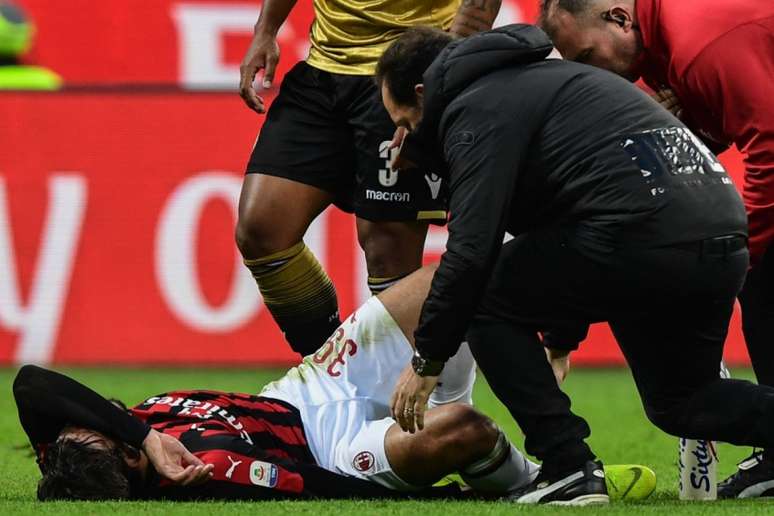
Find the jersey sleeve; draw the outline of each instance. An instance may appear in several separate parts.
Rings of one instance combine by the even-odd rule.
[[[82,427],[95,430],[139,448],[150,429],[149,427],[89,388],[64,375],[32,365],[26,365],[19,370],[13,385],[13,392],[22,426],[34,447],[39,451],[44,444],[54,442],[63,428],[69,425]]]
[[[772,90],[774,63],[774,38],[771,27],[754,24],[749,24],[723,37],[711,48],[706,50],[692,65],[685,78],[689,90],[704,100],[707,109],[715,116],[722,117],[723,132],[732,139],[745,158],[745,171],[743,196],[748,215],[751,258],[753,263],[759,260],[774,240],[774,96]],[[754,51],[742,51],[738,49],[757,49]]]
[[[201,438],[189,435],[181,437],[181,441],[199,458],[205,463],[214,465],[213,478],[202,484],[194,487],[174,486],[168,481],[161,479],[159,486],[159,495],[165,498],[182,499],[276,499],[299,498],[381,498],[395,495],[391,491],[366,481],[333,473],[317,465],[271,454],[248,443],[238,436],[224,435]]]
[[[446,252],[442,256],[439,267],[433,278],[429,295],[423,306],[418,327],[415,333],[416,348],[424,358],[444,361],[456,353],[469,323],[481,298],[502,245],[517,179],[531,134],[529,115],[516,121],[516,117],[490,112],[475,106],[449,107],[441,127],[444,145],[444,154],[450,177],[450,212],[449,235]]]

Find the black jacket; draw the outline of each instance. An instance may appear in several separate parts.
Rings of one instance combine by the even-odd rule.
[[[542,228],[562,226],[588,248],[610,253],[624,246],[656,247],[730,234],[746,235],[746,218],[741,199],[722,167],[708,149],[675,118],[631,83],[604,70],[566,61],[544,58],[551,52],[551,40],[538,28],[527,25],[512,25],[451,43],[426,71],[423,121],[411,140],[433,156],[434,171],[448,178],[450,189],[450,220],[447,250],[436,273],[415,334],[417,348],[424,357],[444,360],[454,354],[483,294],[506,232],[516,235]]]

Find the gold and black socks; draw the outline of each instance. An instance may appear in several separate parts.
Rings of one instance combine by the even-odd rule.
[[[367,281],[369,289],[374,296],[379,294],[407,276],[409,275],[407,274],[400,275],[391,277],[373,277],[369,276]]]
[[[258,259],[245,259],[244,262],[257,282],[265,304],[273,316],[293,350],[304,356],[315,352],[334,331],[340,323],[335,287],[319,262],[302,241],[290,248]]]

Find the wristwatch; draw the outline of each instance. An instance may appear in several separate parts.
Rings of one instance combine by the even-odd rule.
[[[415,373],[420,377],[435,376],[439,376],[443,369],[446,361],[436,360],[431,360],[423,358],[418,351],[415,351],[412,360],[412,367]]]

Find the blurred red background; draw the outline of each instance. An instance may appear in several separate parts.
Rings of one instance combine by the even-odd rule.
[[[57,93],[0,93],[0,363],[23,362],[153,364],[277,364],[295,361],[260,299],[252,279],[240,264],[232,236],[237,197],[245,164],[263,119],[245,108],[235,92],[239,62],[260,9],[259,3],[228,1],[128,0],[55,2],[51,0],[21,1],[37,24],[39,37],[25,60],[50,67],[62,75],[67,87]],[[363,260],[355,238],[352,217],[330,209],[313,226],[306,239],[336,283],[342,313],[348,312],[368,296]],[[313,16],[310,1],[299,2],[279,36],[282,47],[280,74],[307,54],[307,32]],[[623,361],[605,325],[597,325],[575,362],[593,364],[617,364]],[[536,1],[506,1],[497,24],[534,19]],[[730,363],[744,363],[747,358],[736,317],[726,350]],[[445,247],[445,230],[435,228],[428,239],[426,260],[436,260]],[[737,178],[741,172],[741,158],[733,151],[721,157]]]

